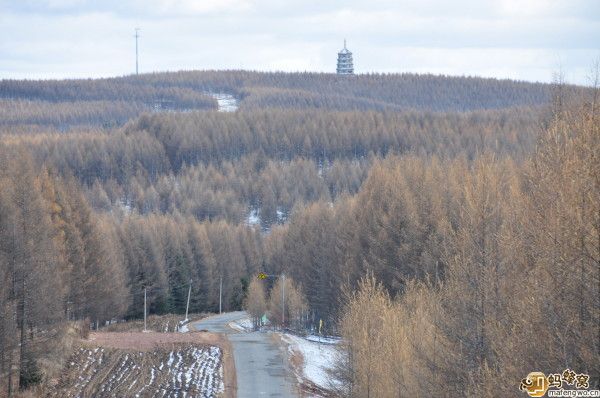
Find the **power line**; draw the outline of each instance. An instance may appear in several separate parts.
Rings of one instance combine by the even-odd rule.
[[[150,293],[167,292],[170,288],[172,290],[186,288],[189,286],[189,282],[183,284],[172,286],[157,286],[141,288],[135,292],[129,292],[118,296],[125,300],[132,299],[137,296],[145,295],[146,290],[148,295]],[[76,302],[79,304],[85,306],[96,303],[98,299],[94,298],[89,298],[91,299],[79,300]]]

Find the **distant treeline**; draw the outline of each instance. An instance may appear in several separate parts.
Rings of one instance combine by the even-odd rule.
[[[271,107],[301,109],[311,108],[343,110],[406,110],[410,109],[440,111],[464,111],[480,109],[494,109],[518,106],[535,106],[545,104],[552,98],[553,86],[548,84],[522,82],[471,77],[457,77],[410,74],[369,74],[348,76],[320,73],[299,73],[232,71],[201,71],[151,74],[144,75],[137,78],[143,81],[161,86],[176,85],[195,87],[210,90],[230,92],[242,100],[241,107],[251,109],[262,109]],[[565,91],[576,92],[582,89],[574,87],[565,87]],[[136,77],[127,78],[135,81]]]
[[[128,81],[132,78],[113,78],[113,79],[59,80],[36,81],[24,80],[0,80],[0,98],[9,99],[19,99],[36,100],[52,102],[99,101],[127,101],[145,103],[152,106],[155,102],[172,103],[176,108],[214,107],[215,100],[197,90],[183,86],[162,86]]]
[[[3,103],[0,124],[39,124],[59,126],[90,124],[110,126],[123,123],[125,117],[131,118],[151,109],[168,110],[217,109],[217,102],[207,93],[224,92],[236,97],[242,109],[253,110],[269,108],[290,109],[309,109],[349,111],[376,111],[423,110],[439,112],[458,112],[486,109],[498,109],[525,106],[536,107],[546,103],[552,98],[553,86],[548,84],[468,77],[454,77],[408,74],[374,74],[347,76],[318,73],[265,73],[245,71],[192,71],[184,72],[159,73],[103,79],[30,81],[26,80],[0,80],[0,98]],[[563,91],[573,94],[586,90],[576,86],[565,86]]]
[[[38,82],[28,81],[4,80],[0,81],[0,128],[4,125],[37,125],[50,126],[61,131],[82,125],[104,126],[108,128],[122,125],[128,120],[138,116],[144,112],[164,111],[217,110],[217,100],[203,92],[185,87],[163,87],[147,84],[133,84],[121,79],[100,80],[67,80]]]
[[[54,128],[58,131],[69,130],[74,127],[90,125],[101,126],[107,128],[123,125],[126,121],[143,113],[152,111],[153,107],[149,104],[120,100],[109,101],[105,100],[58,102],[53,102],[37,100],[12,100],[0,99],[0,126],[7,130],[13,126],[21,127],[20,131],[28,131],[28,126],[45,126],[45,129]],[[10,130],[14,133],[19,133],[19,130]]]

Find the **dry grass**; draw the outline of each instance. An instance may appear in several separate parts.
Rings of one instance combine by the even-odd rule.
[[[13,397],[20,398],[39,397],[45,395],[45,391],[55,386],[66,362],[76,346],[87,334],[86,322],[79,321],[77,322],[69,322],[62,324],[58,324],[46,330],[37,332],[34,336],[33,341],[28,341],[28,348],[33,352],[37,359],[37,364],[39,368],[43,373],[43,380],[41,384],[33,387],[26,391],[17,391]],[[0,397],[7,392],[7,385],[4,377],[0,379]],[[13,364],[13,383],[17,383],[18,375],[17,364]],[[18,358],[18,351],[14,350],[13,358]]]
[[[184,315],[170,314],[164,315],[150,315],[147,319],[147,330],[151,331],[164,333],[171,332],[176,332],[178,323],[179,322],[184,319]],[[111,332],[143,331],[144,325],[143,319],[139,320],[133,320],[112,324],[101,328],[102,331]],[[198,314],[189,314],[188,318],[192,321],[196,321],[206,317],[210,314],[203,313]]]
[[[159,347],[168,347],[177,344],[184,343],[222,346],[225,338],[218,334],[203,332],[175,333],[141,332],[92,332],[87,340],[82,341],[82,345],[86,347],[102,347],[128,350],[149,351]]]

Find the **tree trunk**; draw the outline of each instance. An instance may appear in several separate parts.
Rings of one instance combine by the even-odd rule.
[[[20,327],[20,342],[19,365],[19,389],[21,389],[25,369],[23,364],[25,357],[26,334],[25,327],[26,301],[25,299],[26,295],[26,290],[25,276],[23,275],[21,296],[19,305]]]
[[[8,382],[7,391],[8,397],[12,397],[12,381],[13,383],[12,376],[12,358],[13,356],[12,351],[12,347],[10,347],[8,351]]]

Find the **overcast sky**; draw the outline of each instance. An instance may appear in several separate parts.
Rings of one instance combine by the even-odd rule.
[[[337,0],[0,0],[0,78],[49,78],[118,76],[133,73],[135,69],[134,27],[140,27],[140,72],[204,69],[236,69],[334,72],[337,53],[347,37],[349,49],[354,53],[355,72],[409,72],[460,75],[473,75],[534,81],[552,81],[554,73],[561,70],[569,83],[587,84],[594,64],[600,57],[600,0]]]

